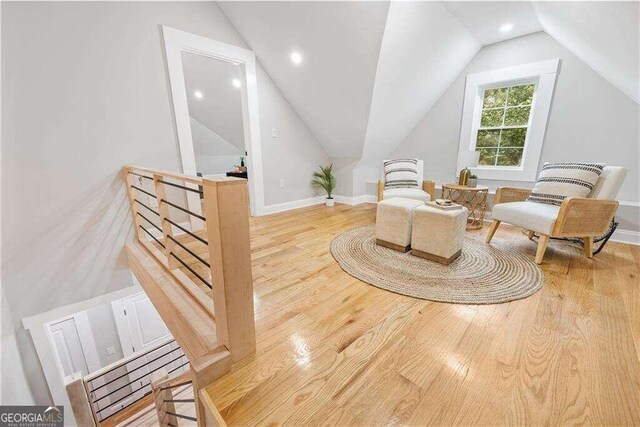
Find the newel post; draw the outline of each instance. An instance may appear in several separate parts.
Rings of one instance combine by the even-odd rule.
[[[178,424],[177,417],[168,413],[176,413],[174,403],[172,402],[173,396],[172,390],[168,387],[164,388],[165,385],[168,384],[168,375],[166,370],[164,367],[159,370],[151,374],[150,382],[154,403],[159,424],[161,427],[165,427],[171,425],[177,426]]]
[[[242,359],[255,351],[255,329],[252,274],[250,247],[248,193],[246,180],[237,178],[207,178],[203,180],[204,202],[204,212],[207,219],[207,229],[212,276],[214,311],[219,344],[225,344],[231,353],[232,362]]]
[[[65,386],[76,422],[78,426],[96,427],[96,422],[92,408],[81,372],[76,372],[66,378]]]

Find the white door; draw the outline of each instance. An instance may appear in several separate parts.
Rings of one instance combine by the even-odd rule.
[[[118,324],[122,327],[118,328],[125,356],[154,348],[171,336],[171,334],[153,305],[145,293],[141,293],[123,299],[113,304],[113,308]],[[177,343],[173,342],[162,346],[131,362],[127,366],[132,389],[138,391],[132,397],[136,399],[141,397],[150,391],[149,380],[149,375],[163,366],[174,375],[182,372],[189,367],[179,367],[186,362],[186,357],[180,357],[182,353]]]
[[[58,365],[63,378],[68,376],[76,372],[82,372],[83,376],[87,375],[89,371],[87,363],[78,332],[75,319],[72,317],[50,324],[49,329],[53,344],[54,350]]]
[[[171,335],[168,329],[155,309],[155,308],[145,293],[141,293],[122,300],[124,312],[126,317],[132,344],[131,349],[124,349],[125,356],[132,353],[154,347]]]

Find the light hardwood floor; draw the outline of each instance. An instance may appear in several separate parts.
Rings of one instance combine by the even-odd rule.
[[[640,248],[612,243],[591,261],[584,256],[580,247],[552,240],[542,266],[546,282],[543,289],[527,299],[503,304],[479,306],[436,303],[402,296],[372,287],[344,273],[330,255],[329,244],[338,233],[353,227],[375,223],[375,205],[339,206],[333,208],[315,207],[251,219],[251,231],[257,337],[257,354],[238,363],[231,372],[206,389],[229,425],[303,424],[318,425],[388,425],[615,424],[640,425]],[[533,260],[536,245],[517,229],[500,227],[494,239],[510,239]],[[480,239],[488,227],[473,233]]]

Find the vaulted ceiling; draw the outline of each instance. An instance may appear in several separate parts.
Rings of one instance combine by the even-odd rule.
[[[315,135],[331,157],[382,158],[389,154],[414,127],[483,46],[539,31],[547,32],[607,80],[635,101],[639,102],[639,23],[637,2],[497,2],[298,2],[222,2],[218,4],[248,44],[287,100]],[[302,63],[296,66],[289,58],[294,50],[302,55]],[[505,24],[512,24],[510,31],[500,31]]]
[[[248,44],[287,100],[322,144],[329,155],[335,157],[360,157],[366,130],[378,58],[389,6],[387,2],[243,2],[219,2],[221,8]],[[298,65],[292,63],[289,56],[295,51],[302,55],[302,63]]]

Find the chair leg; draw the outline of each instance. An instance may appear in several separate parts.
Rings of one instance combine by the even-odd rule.
[[[490,226],[488,233],[486,237],[486,243],[490,243],[494,235],[500,224],[500,221],[494,220]]]
[[[593,258],[593,236],[589,236],[584,238],[584,247],[585,255],[589,258]]]
[[[529,240],[532,240],[535,235],[535,232],[531,230],[528,231],[528,236]]]
[[[537,264],[541,264],[546,250],[546,248],[550,238],[548,235],[541,234],[540,237],[539,241],[535,258],[535,261]]]

